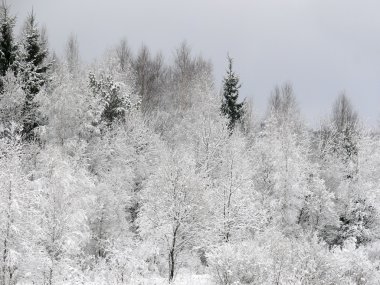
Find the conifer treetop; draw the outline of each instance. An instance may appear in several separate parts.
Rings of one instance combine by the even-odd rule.
[[[223,95],[221,111],[229,120],[228,128],[231,132],[235,128],[236,122],[240,121],[242,117],[244,109],[243,107],[245,102],[237,103],[239,95],[239,90],[241,86],[239,82],[239,78],[233,70],[233,59],[228,55],[228,66],[227,73],[223,81],[224,86],[223,87]]]

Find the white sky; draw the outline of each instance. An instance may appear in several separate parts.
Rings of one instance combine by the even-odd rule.
[[[186,40],[192,47],[194,52],[212,60],[214,66],[216,83],[220,84],[225,71],[227,51],[235,60],[235,69],[240,76],[242,83],[241,96],[252,98],[256,109],[261,113],[265,110],[267,99],[275,84],[280,84],[286,81],[292,82],[304,116],[312,125],[325,115],[330,113],[332,103],[340,92],[345,90],[365,123],[375,125],[380,119],[380,1],[376,0],[198,0],[105,0],[101,1],[89,0],[8,0],[12,11],[18,18],[18,26],[33,7],[39,23],[47,26],[50,45],[58,54],[62,54],[67,38],[72,31],[78,36],[82,58],[87,61],[99,56],[108,48],[117,44],[121,38],[127,38],[130,46],[136,52],[143,42],[153,51],[161,50],[168,60],[181,41]]]

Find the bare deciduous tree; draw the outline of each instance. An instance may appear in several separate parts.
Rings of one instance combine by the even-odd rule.
[[[332,120],[332,121],[337,131],[341,133],[342,132],[346,132],[348,129],[353,131],[357,128],[358,122],[358,116],[356,112],[354,111],[350,101],[344,92],[336,99],[333,109]]]
[[[79,63],[79,46],[77,38],[75,34],[71,34],[68,39],[67,41],[66,48],[66,59],[68,67],[70,73],[75,73],[78,67]]]
[[[118,58],[121,69],[124,73],[126,71],[129,65],[131,58],[131,51],[127,43],[127,41],[126,39],[122,39],[116,49],[116,53]]]

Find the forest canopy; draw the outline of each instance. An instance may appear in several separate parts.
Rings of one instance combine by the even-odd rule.
[[[137,51],[132,51],[125,38],[90,65],[82,62],[77,38],[74,33],[68,37],[64,56],[57,56],[49,47],[47,33],[38,23],[38,13],[31,12],[25,20],[21,34],[15,35],[16,18],[4,2],[0,8],[0,284],[162,284],[186,281],[191,284],[378,284],[380,259],[379,231],[380,227],[380,138],[378,130],[369,129],[363,124],[346,94],[338,94],[329,117],[321,118],[320,127],[312,128],[305,123],[292,84],[283,82],[273,88],[264,117],[257,116],[250,100],[239,97],[240,79],[232,57],[226,57],[226,73],[222,82],[214,82],[212,62],[194,54],[188,43],[184,42],[177,47],[171,60],[165,59],[161,53],[153,54],[145,44]]]

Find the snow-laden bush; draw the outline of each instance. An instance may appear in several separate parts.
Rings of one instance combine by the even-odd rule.
[[[149,276],[148,265],[143,258],[139,258],[139,254],[138,249],[134,249],[124,245],[125,246],[114,246],[110,248],[107,258],[100,258],[96,260],[90,260],[88,264],[95,264],[95,266],[87,268],[86,273],[87,280],[84,284],[133,284],[132,280],[138,280],[144,276]]]
[[[371,261],[369,249],[365,248],[366,247],[356,248],[355,239],[347,240],[342,249],[337,248],[332,251],[332,261],[335,262],[335,268],[339,273],[342,279],[347,281],[346,285],[347,284],[355,284],[359,285],[370,284],[379,284],[377,280],[380,280],[380,274],[378,264],[377,266],[375,262]]]
[[[270,260],[262,250],[255,242],[245,242],[237,244],[226,243],[218,247],[213,248],[207,255],[210,268],[217,284],[229,285],[230,284],[264,284],[270,273]]]
[[[378,272],[368,258],[368,255],[364,249],[357,249],[353,246],[348,244],[344,247],[329,251],[327,246],[319,241],[316,237],[306,237],[290,238],[276,232],[270,231],[258,237],[254,240],[237,243],[226,243],[210,249],[207,256],[212,276],[217,284],[225,285],[248,284],[344,284],[377,284]]]

